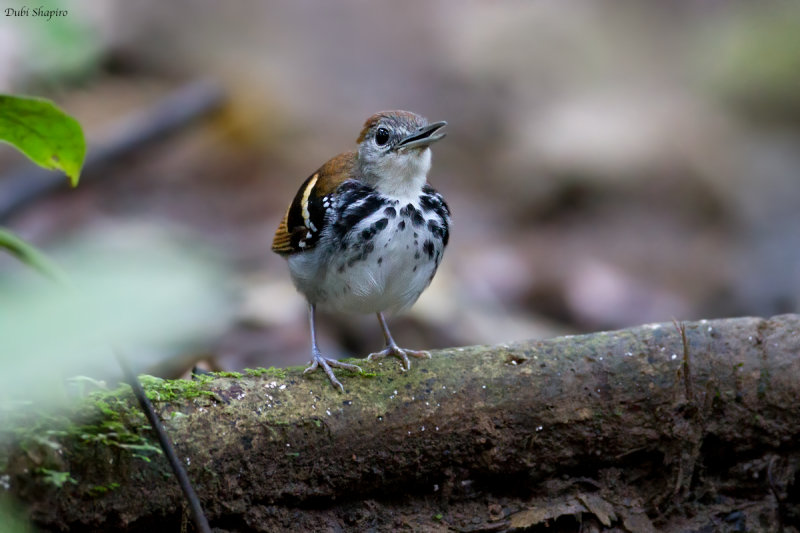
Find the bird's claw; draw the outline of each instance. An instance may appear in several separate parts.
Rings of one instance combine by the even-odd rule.
[[[427,351],[421,350],[420,351],[407,349],[403,349],[395,345],[391,345],[379,352],[371,353],[366,359],[370,361],[376,360],[390,355],[399,358],[402,363],[401,368],[404,370],[410,370],[410,361],[408,356],[419,358],[431,358],[431,354]]]
[[[341,368],[357,372],[362,373],[362,369],[356,365],[341,362],[324,356],[320,353],[317,352],[312,354],[312,360],[310,366],[305,369],[303,373],[306,374],[315,370],[319,367],[322,367],[332,384],[334,386],[339,388],[341,392],[344,392],[344,388],[340,381],[335,376],[331,367]]]

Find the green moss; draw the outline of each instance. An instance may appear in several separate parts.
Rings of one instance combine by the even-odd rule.
[[[341,362],[355,365],[360,367],[363,371],[359,372],[345,369],[337,369],[336,374],[348,377],[357,376],[371,378],[378,377],[384,375],[383,373],[376,370],[363,370],[369,365],[377,367],[378,364],[362,358],[347,357],[347,358],[340,359]]]
[[[245,368],[244,370],[247,375],[254,377],[268,376],[281,379],[285,379],[287,374],[286,375],[286,370],[282,368],[271,367],[269,368],[256,368],[258,369]]]
[[[45,482],[52,484],[62,484],[72,479],[60,474],[67,454],[78,446],[101,446],[122,449],[143,460],[149,461],[152,455],[161,453],[160,448],[150,441],[150,426],[127,385],[121,385],[118,389],[92,392],[86,397],[69,404],[57,411],[44,411],[33,406],[17,409],[12,413],[5,413],[1,422],[9,438],[8,447],[3,446],[0,454],[9,453],[15,447],[37,458]]]
[[[177,380],[166,380],[152,376],[147,375],[143,375],[139,377],[148,398],[152,401],[161,402],[170,402],[183,399],[194,399],[200,397],[206,397],[215,398],[215,392],[208,390],[203,387],[214,379],[214,375],[195,375],[196,379],[188,380],[179,379]]]
[[[79,421],[67,428],[68,434],[79,439],[83,444],[96,444],[123,449],[131,452],[133,456],[149,462],[151,455],[161,453],[160,448],[152,443],[147,436],[150,431],[150,426],[145,416],[133,398],[130,387],[123,385],[113,391],[92,393],[86,401],[76,407],[77,416],[71,419]],[[86,422],[80,424],[81,419]]]
[[[103,495],[120,487],[120,484],[116,482],[112,482],[104,485],[96,485],[88,489],[89,495],[94,497],[98,497]]]
[[[162,453],[154,438],[149,424],[129,386],[122,385],[114,390],[97,390],[56,410],[42,410],[33,405],[15,405],[11,408],[0,410],[0,424],[4,429],[4,442],[0,449],[0,467],[7,468],[9,455],[17,448],[36,458],[46,482],[53,484],[68,482],[68,474],[59,475],[69,460],[69,454],[81,446],[98,446],[124,450],[134,457],[146,462]],[[156,404],[190,401],[194,399],[210,400],[217,397],[209,384],[215,379],[216,375],[202,375],[192,380],[165,380],[144,374],[140,380],[148,398]],[[282,370],[262,369],[261,375],[286,375]],[[221,373],[227,377],[241,377],[240,373]],[[169,418],[174,416],[170,410],[165,410],[162,416]],[[98,388],[99,383],[91,383],[93,388]],[[186,416],[179,413],[175,417]],[[92,491],[96,495],[99,489]]]
[[[235,378],[238,379],[242,377],[242,374],[238,372],[228,371],[222,371],[218,372],[214,372],[212,375],[219,377]]]
[[[34,473],[41,475],[44,482],[54,486],[60,488],[66,483],[78,484],[71,476],[69,472],[51,470],[46,468],[37,468]]]

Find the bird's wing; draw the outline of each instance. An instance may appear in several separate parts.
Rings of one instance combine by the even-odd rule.
[[[316,245],[328,220],[327,213],[334,205],[334,195],[341,184],[351,178],[354,165],[357,156],[356,152],[346,152],[328,161],[302,184],[285,214],[275,234],[271,250],[283,256],[310,250]]]

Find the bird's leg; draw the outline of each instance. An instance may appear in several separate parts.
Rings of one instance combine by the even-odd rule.
[[[406,370],[410,369],[410,362],[408,355],[419,358],[431,358],[430,352],[424,351],[419,351],[401,348],[397,345],[392,337],[383,314],[379,312],[377,317],[382,329],[386,345],[386,348],[382,351],[370,354],[367,358],[369,360],[375,360],[390,355],[397,357],[402,360],[402,368]]]
[[[332,384],[338,387],[344,393],[344,387],[335,376],[331,367],[336,367],[358,372],[362,372],[361,368],[356,365],[341,362],[337,360],[326,357],[319,351],[316,340],[315,323],[315,305],[309,303],[309,317],[311,334],[312,348],[312,358],[310,366],[304,370],[304,374],[314,371],[319,366],[324,370]]]

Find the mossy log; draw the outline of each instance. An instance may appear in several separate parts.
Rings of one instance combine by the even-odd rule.
[[[741,318],[685,323],[683,336],[676,324],[647,325],[631,329],[493,346],[478,346],[436,351],[431,360],[415,360],[411,371],[401,372],[396,359],[362,363],[366,375],[337,371],[347,391],[340,394],[320,371],[304,377],[301,369],[236,377],[216,377],[191,388],[191,394],[165,395],[155,382],[147,385],[160,412],[200,496],[212,526],[218,531],[424,530],[501,531],[549,526],[555,532],[581,523],[596,530],[662,531],[790,528],[800,505],[800,315],[783,315],[769,319]],[[58,439],[59,453],[34,453],[29,446],[11,449],[4,478],[9,492],[22,501],[37,524],[45,529],[80,531],[146,531],[176,529],[185,518],[181,495],[163,457],[153,453],[148,463],[129,449],[68,432]],[[57,487],[33,471],[68,471],[72,481]],[[128,423],[130,432],[148,436],[140,421]],[[133,397],[125,397],[126,409],[136,409]]]

